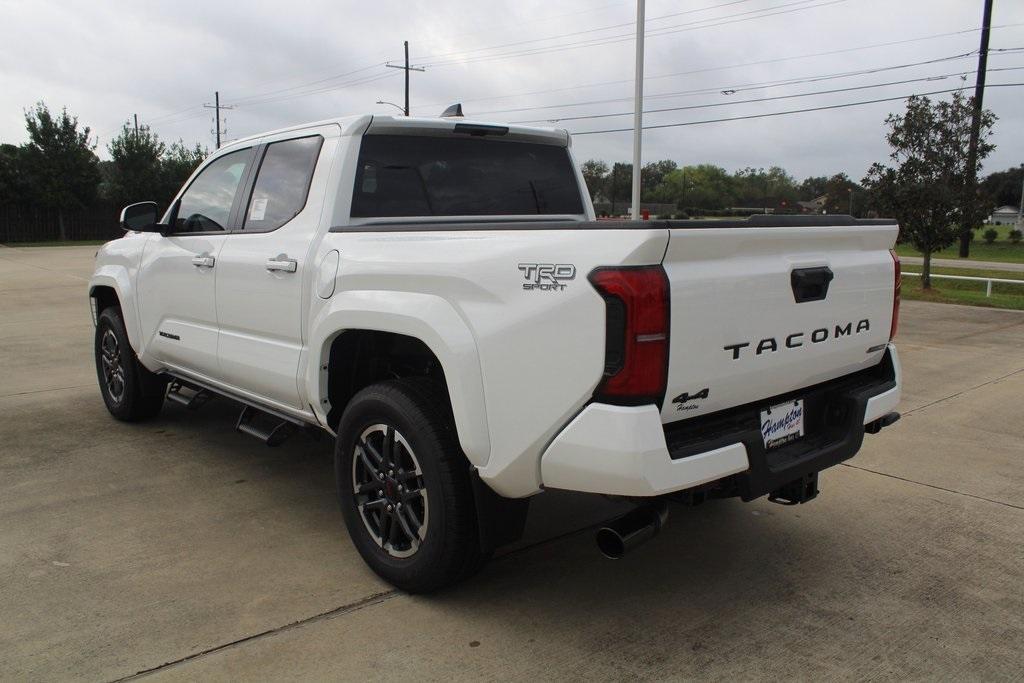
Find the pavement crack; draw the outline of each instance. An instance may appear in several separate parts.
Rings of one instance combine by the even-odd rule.
[[[199,651],[110,681],[110,683],[119,683],[135,680],[171,668],[244,644],[315,623],[327,619],[357,611],[363,608],[377,605],[387,601],[407,594],[397,589],[372,594],[367,597],[315,615]],[[593,529],[598,524],[591,524],[533,543],[513,549],[494,558],[493,562],[500,562],[530,550],[548,545]]]
[[[32,390],[0,395],[0,399],[4,399],[9,398],[28,395],[77,389],[95,386],[92,384],[87,384],[85,385],[77,385],[66,387],[58,387],[46,389]]]
[[[953,342],[962,341],[997,332],[1003,331],[1024,325],[1024,318],[1013,322],[989,328],[951,338],[947,341]]]
[[[903,477],[847,463],[840,463],[846,467],[862,471],[933,489],[1003,506],[1018,510],[1024,510],[1024,506],[988,498],[981,496],[936,485],[918,481]]]
[[[119,683],[138,679],[147,675],[173,667],[246,643],[284,632],[336,616],[353,612],[369,606],[376,605],[403,594],[396,589],[376,593],[356,601],[325,611],[312,616],[225,643],[155,666],[112,680],[111,683]]]
[[[907,411],[902,415],[905,417],[914,413],[943,402],[996,383],[1024,372],[1024,368],[1020,368],[1009,373],[993,379],[935,400]]]

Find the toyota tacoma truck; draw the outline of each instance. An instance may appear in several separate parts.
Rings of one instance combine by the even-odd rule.
[[[155,417],[168,402],[194,409],[216,396],[239,403],[238,430],[273,445],[305,429],[333,435],[336,485],[345,524],[360,555],[382,578],[408,591],[431,591],[471,575],[496,548],[520,537],[530,498],[550,488],[600,494],[633,503],[632,512],[603,526],[596,536],[601,550],[614,558],[661,528],[668,500],[689,504],[727,496],[798,504],[817,495],[817,473],[855,455],[864,437],[899,419],[900,367],[894,344],[901,286],[895,222],[835,216],[759,216],[741,220],[597,221],[566,131],[449,119],[363,115],[298,126],[236,141],[213,154],[193,174],[161,217],[154,202],[133,203],[120,214],[125,235],[100,248],[88,292],[95,321],[95,361],[102,398],[113,417],[127,422]]]

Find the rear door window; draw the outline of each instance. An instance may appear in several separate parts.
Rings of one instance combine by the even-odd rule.
[[[436,137],[401,135],[367,135],[362,138],[351,213],[352,217],[547,215],[583,214],[583,206],[575,173],[567,149],[562,146],[474,137]]]
[[[323,140],[320,135],[269,143],[264,153],[245,214],[243,230],[257,232],[275,230],[294,218],[305,206],[311,182]]]

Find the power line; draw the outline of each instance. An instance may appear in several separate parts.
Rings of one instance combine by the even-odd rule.
[[[968,71],[946,74],[857,86],[752,99],[653,109],[644,109],[643,114],[690,110],[791,99],[813,96],[858,91],[904,84],[934,81],[955,77],[962,77],[970,75],[975,71]],[[560,122],[609,118],[634,115],[631,111],[614,113],[584,115],[554,119],[548,121]],[[1024,66],[990,69],[990,71],[1015,71],[1024,69]],[[531,120],[529,121],[514,121],[510,123],[534,123],[545,120]]]
[[[331,81],[367,71],[378,67],[385,66],[387,62],[378,62],[373,64],[339,74],[286,88],[271,90],[266,92],[240,97],[235,100],[236,104],[243,104],[247,101],[275,95],[287,92],[322,84]]]
[[[556,45],[463,59],[454,59],[437,62],[427,62],[424,66],[433,67],[469,63],[536,55],[624,42],[634,40],[633,34],[620,34],[620,35]],[[650,38],[738,23],[773,16],[788,14],[843,3],[849,0],[829,0],[815,4],[792,8],[791,6],[810,2],[816,0],[797,0],[797,2],[779,6],[791,8],[772,12],[767,12],[759,15],[733,19],[716,23],[706,23],[707,20],[669,27],[663,27],[647,33],[645,37]],[[698,23],[705,23],[702,27],[693,25]],[[717,19],[727,19],[730,17],[721,17]],[[741,15],[729,15],[737,17]]]
[[[776,112],[694,121],[648,125],[644,126],[644,130],[691,126],[722,122],[737,121],[781,116],[802,113],[838,109],[886,102],[906,100],[911,97],[952,93],[970,89],[969,85],[965,87],[919,93],[914,93],[909,95],[860,101],[856,102],[807,108]],[[571,132],[573,137],[588,135],[624,132],[633,132],[633,127],[624,128]],[[1004,84],[989,84],[987,88],[1014,87],[1024,86],[1024,83],[1008,83]]]
[[[975,53],[967,52],[962,54],[916,62],[820,75],[782,79],[757,83],[712,86],[691,90],[660,93],[645,96],[645,100],[664,99],[696,95],[720,93],[732,95],[738,92],[763,89],[773,87],[792,85],[853,77],[934,64],[968,58]],[[556,109],[626,101],[632,98],[620,97],[579,102],[537,106],[500,110],[491,110],[477,113],[482,115]]]
[[[752,66],[758,66],[802,59],[812,58],[894,46],[978,32],[980,28],[973,28],[898,40],[850,47],[813,53],[809,53],[720,66],[710,67],[645,77],[645,81],[714,72]],[[596,82],[582,85],[502,95],[471,99],[463,99],[462,102],[479,102],[516,97],[522,97],[611,85],[633,83],[633,78],[620,80]],[[1024,25],[1024,22],[991,27],[995,29],[1018,27]],[[438,106],[444,102],[433,102],[425,106]]]
[[[614,29],[633,26],[635,22],[626,22],[595,28],[540,38],[489,46],[416,57],[416,61],[423,61],[456,55],[460,55],[528,44],[599,32]],[[747,2],[752,0],[731,0],[731,1],[715,5],[678,12],[657,17],[647,17],[646,22],[652,22],[683,15],[696,13]],[[814,0],[799,0],[799,2],[811,2]],[[764,11],[771,8],[765,8],[757,11]],[[711,19],[701,21],[711,21]]]
[[[263,104],[274,103],[307,96],[324,93],[370,83],[399,75],[394,72],[387,72],[343,83],[307,91],[297,93],[277,95],[259,100],[248,101],[243,106],[250,107]]]

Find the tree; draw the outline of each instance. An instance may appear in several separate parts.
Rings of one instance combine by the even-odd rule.
[[[908,99],[904,115],[890,114],[886,119],[888,130],[886,139],[891,148],[890,159],[893,165],[873,164],[863,182],[871,192],[878,208],[897,217],[903,234],[924,256],[921,280],[923,289],[931,289],[930,272],[932,253],[956,243],[960,230],[964,193],[968,185],[967,151],[972,115],[972,102],[956,91],[950,101],[933,102],[927,97],[912,96]],[[978,148],[978,164],[995,148],[988,140],[995,118],[991,111],[983,111]],[[979,202],[979,208],[988,208]]]
[[[825,185],[824,192],[826,196],[825,212],[829,214],[855,214],[854,200],[859,196],[864,199],[864,188],[854,182],[844,173],[839,173],[828,179]],[[863,202],[861,201],[859,207]]]
[[[632,164],[617,162],[613,165],[607,183],[612,215],[617,215],[625,212],[626,207],[631,204],[632,180]]]
[[[65,108],[55,117],[43,102],[38,102],[34,109],[24,112],[30,141],[21,148],[26,185],[30,190],[30,198],[40,205],[56,208],[61,240],[67,239],[64,217],[65,210],[89,205],[95,198],[100,180],[97,158],[93,151],[96,145],[90,139],[90,129],[87,125],[80,128],[77,117],[71,116]]]
[[[990,174],[981,184],[983,194],[994,206],[1003,206],[1007,205],[1018,206],[1022,199],[1021,194],[1024,181],[1024,163],[1021,166]]]
[[[603,192],[609,170],[608,164],[603,161],[592,159],[584,162],[581,167],[582,174],[592,200],[596,201],[597,197]]]
[[[667,175],[679,168],[675,161],[668,160],[660,160],[643,165],[641,172],[641,192],[643,201],[657,201],[654,197],[658,194],[658,190]]]
[[[157,195],[161,200],[168,201],[175,196],[182,185],[209,154],[209,150],[197,143],[192,147],[186,147],[180,139],[167,149],[161,161],[161,185]]]
[[[161,188],[162,175],[161,160],[166,150],[165,146],[147,125],[143,125],[136,130],[129,124],[125,122],[119,135],[108,144],[108,150],[113,162],[109,181],[108,196],[119,205],[157,199]]]
[[[657,201],[676,203],[680,208],[721,209],[733,204],[735,195],[733,178],[724,168],[711,164],[700,164],[675,170],[667,174],[660,187]]]
[[[820,176],[816,177],[809,177],[803,180],[799,187],[799,195],[801,200],[806,201],[810,201],[826,194],[826,187],[829,181],[828,176]]]
[[[746,168],[734,174],[734,186],[736,190],[736,202],[743,207],[775,207],[783,201],[790,203],[795,202],[799,194],[795,179],[780,167],[774,166],[767,170],[763,169]]]
[[[24,202],[28,190],[23,173],[23,151],[21,147],[9,144],[0,144],[0,205],[19,203]]]

